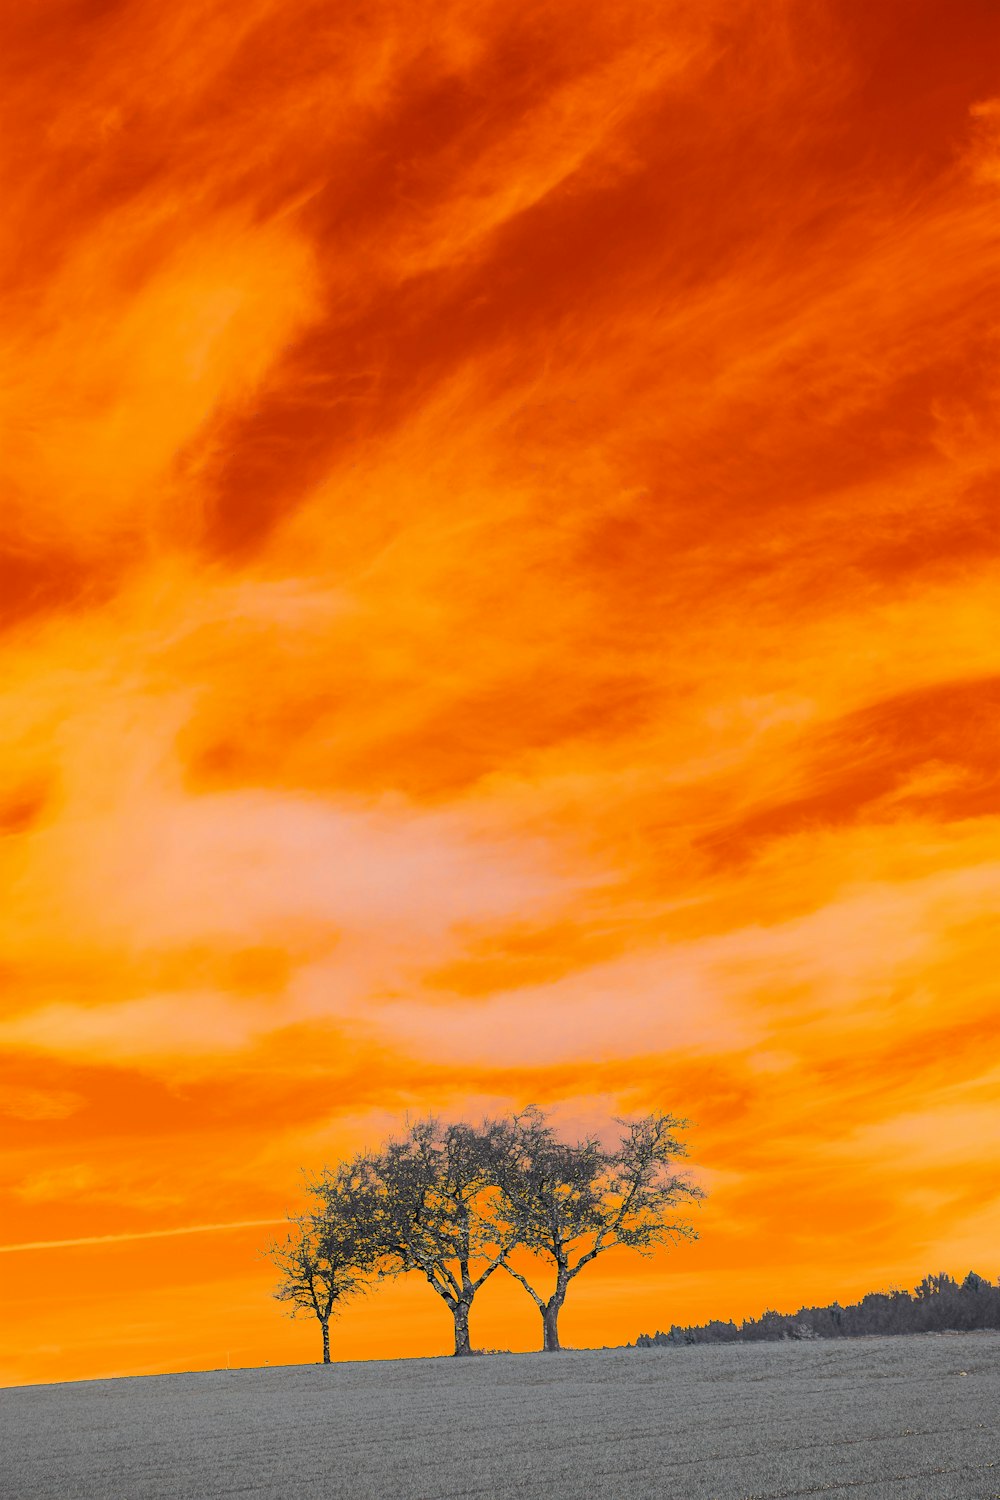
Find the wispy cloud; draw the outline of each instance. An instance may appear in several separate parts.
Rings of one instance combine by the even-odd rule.
[[[993,1245],[969,1144],[996,1104],[983,1077],[995,963],[1000,575],[996,334],[998,15],[979,0],[854,7],[841,0],[512,5],[509,0],[441,0],[432,22],[408,0],[328,7],[309,0],[140,1],[123,7],[20,7],[0,64],[0,291],[5,303],[0,422],[5,508],[0,554],[0,1094],[0,1211],[17,1251],[135,1242],[143,1284],[202,1310],[244,1293],[212,1234],[263,1223],[300,1189],[296,1170],[367,1143],[407,1111],[498,1108],[536,1098],[578,1124],[664,1102],[698,1121],[698,1167],[714,1184],[702,1245],[676,1260],[701,1317],[785,1247],[787,1284],[827,1300],[848,1254],[860,1283],[920,1247]],[[935,1204],[900,1166],[910,1140],[966,1187]],[[816,1162],[872,1231],[844,1240],[816,1181]],[[73,1296],[65,1314],[85,1374],[96,1302]],[[104,1322],[124,1326],[129,1292],[94,1272]],[[149,1227],[134,1235],[104,1235],[109,1202]],[[11,1336],[34,1350],[32,1313],[17,1303]],[[203,1236],[205,1267],[183,1269],[186,1236]],[[211,1204],[227,1223],[171,1228]],[[263,1280],[255,1349],[274,1328]],[[596,1295],[587,1327],[607,1338]],[[69,1240],[59,1193],[74,1194]]]
[[[242,1229],[278,1225],[287,1221],[276,1219],[252,1219],[225,1223],[192,1225],[161,1229],[62,1239],[33,1241],[16,1244],[0,1245],[0,1253],[9,1253],[103,1245],[168,1238],[195,1234],[216,1233]]]

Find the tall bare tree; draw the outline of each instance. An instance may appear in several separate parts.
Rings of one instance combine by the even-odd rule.
[[[534,1107],[516,1117],[506,1133],[506,1149],[496,1157],[509,1245],[525,1247],[550,1265],[555,1280],[548,1291],[541,1290],[503,1253],[504,1268],[523,1286],[542,1316],[544,1351],[559,1350],[558,1319],[572,1280],[599,1255],[619,1245],[649,1256],[656,1247],[698,1237],[693,1225],[675,1215],[677,1207],[705,1195],[673,1166],[688,1150],[677,1134],[688,1122],[671,1115],[657,1112],[632,1121],[619,1121],[622,1131],[617,1149],[607,1152],[594,1137],[572,1145],[558,1139],[545,1114]]]
[[[290,1219],[291,1229],[283,1242],[272,1243],[265,1252],[282,1277],[274,1293],[275,1299],[287,1304],[291,1317],[314,1314],[321,1326],[323,1364],[331,1363],[329,1322],[346,1301],[368,1290],[380,1251],[372,1233],[372,1217],[362,1178],[347,1164],[322,1175],[322,1188],[316,1183],[309,1184],[312,1191],[320,1196],[321,1204],[317,1211]]]
[[[432,1117],[412,1123],[405,1134],[362,1161],[376,1209],[374,1225],[386,1275],[419,1272],[448,1307],[454,1321],[454,1355],[471,1354],[469,1315],[475,1296],[500,1265],[510,1240],[499,1211],[496,1163],[500,1127],[486,1121],[479,1129],[466,1123],[445,1124]]]

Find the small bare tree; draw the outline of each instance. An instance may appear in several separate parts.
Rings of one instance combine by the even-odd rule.
[[[313,1314],[321,1324],[323,1364],[331,1363],[329,1323],[345,1301],[367,1291],[378,1257],[365,1193],[356,1173],[347,1165],[322,1175],[322,1189],[314,1182],[309,1187],[322,1198],[321,1210],[290,1219],[291,1229],[284,1242],[271,1244],[265,1252],[282,1276],[273,1296],[287,1305],[291,1317]]]
[[[392,1140],[376,1154],[361,1159],[357,1165],[366,1172],[370,1198],[375,1199],[374,1235],[384,1258],[381,1274],[419,1272],[448,1307],[454,1321],[454,1355],[471,1354],[469,1318],[474,1297],[500,1265],[508,1243],[498,1211],[500,1195],[497,1188],[496,1153],[501,1128],[487,1122],[478,1128],[465,1123],[443,1124],[433,1117],[411,1123],[402,1139]]]
[[[688,1150],[676,1133],[688,1123],[669,1114],[654,1113],[634,1121],[619,1121],[623,1131],[617,1149],[608,1153],[594,1137],[573,1145],[560,1141],[542,1111],[534,1107],[515,1117],[506,1134],[506,1149],[498,1158],[509,1246],[523,1246],[551,1263],[556,1279],[547,1296],[503,1255],[503,1265],[524,1288],[542,1314],[544,1351],[559,1350],[558,1320],[571,1281],[599,1255],[619,1245],[649,1256],[656,1247],[698,1237],[694,1227],[673,1213],[680,1203],[701,1199],[705,1194],[672,1166]]]

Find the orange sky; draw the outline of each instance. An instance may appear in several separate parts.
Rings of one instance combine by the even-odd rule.
[[[997,904],[1000,899],[1000,585],[997,259],[1000,252],[1000,17],[994,0],[617,0],[613,3],[414,0],[39,0],[10,8],[2,41],[0,720],[0,1239],[4,1382],[318,1358],[316,1329],[283,1319],[258,1250],[299,1193],[298,1171],[376,1141],[408,1111],[473,1115],[535,1100],[573,1130],[658,1105],[693,1117],[703,1240],[657,1262],[610,1256],[575,1283],[563,1318],[566,1343],[619,1342],[661,1325],[846,1296],[942,1268],[998,1274]],[[348,1313],[334,1334],[339,1357],[447,1351],[450,1316],[425,1286],[401,1283]],[[497,1276],[473,1311],[474,1343],[534,1347],[538,1314]]]

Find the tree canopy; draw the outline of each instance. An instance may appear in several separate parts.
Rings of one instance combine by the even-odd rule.
[[[571,1281],[599,1255],[620,1245],[648,1255],[655,1247],[698,1236],[693,1226],[676,1214],[677,1207],[703,1198],[704,1194],[673,1166],[688,1150],[678,1136],[688,1123],[670,1114],[655,1113],[632,1121],[619,1120],[620,1138],[615,1148],[605,1150],[595,1136],[573,1144],[560,1140],[543,1112],[534,1107],[515,1117],[507,1131],[508,1150],[500,1157],[499,1177],[513,1252],[522,1247],[548,1263],[555,1279],[547,1295],[505,1254],[504,1266],[523,1287],[539,1309],[543,1325],[543,1349],[554,1352],[559,1346],[558,1321]]]
[[[361,1158],[356,1164],[367,1186],[371,1233],[382,1258],[381,1274],[420,1273],[448,1307],[454,1320],[455,1355],[470,1353],[469,1314],[475,1295],[501,1264],[510,1233],[498,1213],[496,1165],[501,1129],[488,1121],[478,1128],[463,1122],[444,1124],[431,1117],[412,1123],[402,1137],[388,1141],[381,1150]]]
[[[546,1113],[533,1106],[517,1115],[476,1125],[428,1117],[409,1123],[401,1134],[313,1178],[309,1187],[318,1200],[317,1212],[294,1219],[294,1233],[270,1254],[283,1275],[276,1296],[297,1311],[311,1311],[322,1324],[324,1360],[329,1360],[329,1319],[342,1302],[385,1276],[419,1273],[447,1306],[454,1322],[454,1354],[471,1354],[469,1319],[474,1299],[490,1277],[502,1269],[526,1289],[542,1315],[544,1350],[559,1349],[558,1319],[571,1282],[593,1259],[617,1246],[644,1254],[697,1233],[676,1211],[704,1196],[675,1165],[688,1149],[679,1136],[688,1123],[664,1111],[620,1122],[617,1143],[607,1149],[595,1135],[572,1143],[560,1138]],[[541,1289],[535,1268],[540,1265],[551,1284]]]
[[[372,1235],[372,1217],[365,1204],[365,1185],[351,1165],[343,1165],[308,1187],[320,1201],[313,1212],[292,1217],[287,1238],[268,1247],[267,1254],[282,1277],[273,1296],[287,1305],[291,1316],[312,1315],[320,1322],[324,1363],[330,1363],[329,1322],[346,1301],[367,1291],[381,1252]]]

